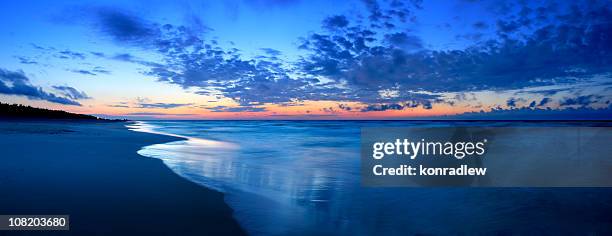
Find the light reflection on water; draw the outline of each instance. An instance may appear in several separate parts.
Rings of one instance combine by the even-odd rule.
[[[263,121],[152,121],[131,126],[136,130],[182,137],[188,140],[145,146],[138,153],[144,156],[159,158],[175,172],[192,181],[225,193],[227,202],[234,210],[235,216],[242,226],[251,234],[277,235],[282,234],[322,234],[387,235],[412,233],[443,234],[462,232],[531,232],[535,229],[545,230],[550,226],[573,219],[564,216],[564,211],[585,210],[586,197],[591,202],[603,202],[612,195],[609,190],[574,189],[570,191],[521,189],[414,188],[361,188],[359,173],[359,143],[360,127],[369,125],[382,126],[376,122],[322,121],[316,122]],[[425,125],[420,123],[384,122],[390,126]],[[584,221],[594,223],[588,217],[598,218],[601,210],[595,209]],[[451,125],[447,123],[438,123],[439,127]]]

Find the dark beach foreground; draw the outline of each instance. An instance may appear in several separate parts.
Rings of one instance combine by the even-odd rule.
[[[26,122],[0,121],[0,214],[70,215],[70,231],[55,231],[59,235],[69,234],[76,235],[241,235],[245,233],[232,217],[232,210],[225,204],[222,193],[199,186],[176,175],[159,160],[140,156],[136,153],[142,146],[172,141],[177,138],[126,130],[124,122],[66,121],[32,121]],[[7,234],[29,234],[41,232],[0,231],[0,235]]]

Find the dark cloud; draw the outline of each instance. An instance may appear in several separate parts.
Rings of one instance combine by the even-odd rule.
[[[11,71],[4,69],[0,69],[0,94],[14,95],[19,96],[24,96],[29,99],[36,100],[43,100],[54,103],[69,105],[81,106],[81,104],[71,98],[61,97],[55,94],[48,92],[44,91],[42,88],[31,85],[28,78],[26,76],[22,71]]]
[[[189,116],[194,114],[171,114],[165,113],[147,112],[136,112],[132,113],[128,113],[125,115],[132,116]]]
[[[418,9],[422,9],[423,0],[409,0],[409,1],[414,7]],[[395,0],[391,2],[393,3],[391,4],[395,3],[396,4],[402,1],[396,0]]]
[[[378,92],[374,89],[353,90],[353,88],[340,88],[338,81],[322,83],[316,78],[316,74],[307,73],[297,78],[288,75],[297,71],[287,71],[288,65],[282,62],[276,62],[279,51],[267,48],[262,50],[269,56],[246,60],[242,58],[237,49],[224,49],[218,46],[215,40],[205,40],[193,34],[191,30],[181,26],[163,25],[149,23],[134,16],[128,16],[120,10],[96,11],[105,15],[98,23],[105,33],[112,36],[126,28],[137,29],[132,31],[149,33],[139,33],[127,38],[117,38],[120,42],[125,42],[148,49],[154,49],[164,56],[164,62],[156,65],[148,64],[149,70],[145,74],[157,77],[161,81],[180,85],[185,88],[199,88],[198,94],[212,95],[219,94],[235,100],[245,107],[255,102],[260,103],[284,103],[296,100],[338,100],[355,101],[358,96],[365,97],[377,97]],[[331,51],[336,49],[324,47],[339,47],[333,43],[341,41],[341,47],[357,50],[365,49],[365,43],[373,40],[374,32],[363,30],[354,35],[360,39],[352,41],[347,37],[342,38],[321,35],[316,42],[312,41],[313,47]],[[389,35],[391,41],[401,47],[420,47],[420,41],[406,34]],[[351,55],[347,52],[339,52],[332,58],[320,64],[325,64],[324,69],[334,70],[334,62],[342,60],[348,60]],[[113,55],[113,59],[131,62],[137,61],[129,54]],[[119,23],[110,23],[109,19],[118,19]],[[116,26],[129,24],[134,26],[126,27]],[[397,58],[401,60],[401,52],[398,51]],[[339,71],[327,71],[332,74]],[[141,44],[132,44],[137,41]],[[123,29],[110,30],[117,28]]]
[[[532,101],[529,105],[530,108],[535,108],[536,106],[536,101]]]
[[[363,4],[364,3],[370,14],[369,17],[370,20],[374,21],[378,21],[382,18],[384,17],[380,6],[377,0],[362,0]]]
[[[475,42],[478,42],[482,40],[484,36],[484,34],[480,33],[476,32],[478,33],[471,33],[461,34],[456,36],[457,39],[464,39]]]
[[[574,98],[567,98],[561,101],[560,105],[564,106],[568,106],[577,105],[582,107],[586,107],[598,101],[602,98],[604,98],[602,96],[590,95],[586,95],[582,96],[578,96]]]
[[[113,59],[122,61],[131,62],[135,60],[135,57],[128,53],[119,53],[121,54],[117,54],[111,57]]]
[[[206,46],[200,37],[203,32],[201,26],[195,27],[177,26],[169,24],[159,24],[143,19],[133,12],[123,10],[118,8],[104,7],[98,7],[96,8],[87,8],[83,10],[91,12],[93,16],[91,20],[94,27],[104,34],[109,36],[118,43],[142,48],[155,50],[161,53],[177,55],[183,52],[188,48],[194,50],[198,50]],[[114,57],[119,60],[134,61],[134,58],[121,57],[129,54],[121,54]],[[216,42],[209,42],[216,46]]]
[[[396,110],[402,110],[406,107],[404,105],[398,104],[376,104],[374,105],[370,105],[366,107],[361,110],[362,112],[377,111]]]
[[[110,71],[105,69],[102,67],[96,66],[98,67],[95,67],[92,71],[95,73],[101,74],[105,74],[107,75],[112,73]]]
[[[413,101],[406,101],[408,102],[399,103],[379,104],[375,104],[369,105],[361,109],[362,112],[380,111],[393,110],[403,110],[407,108],[415,108],[421,106],[425,109],[431,109],[432,107],[431,103],[428,101],[423,101],[419,102]]]
[[[83,60],[86,58],[85,54],[68,50],[64,50],[57,53],[59,54],[55,56],[63,59],[76,59]]]
[[[238,101],[243,105],[247,105],[253,102],[287,102],[299,96],[301,92],[314,88],[308,86],[315,81],[311,79],[303,80],[289,78],[282,64],[275,62],[275,58],[280,52],[270,48],[262,49],[268,56],[250,60],[242,59],[238,51],[234,49],[224,49],[218,46],[215,40],[206,40],[190,36],[190,31],[185,29],[179,31],[165,31],[157,38],[146,38],[150,43],[141,47],[145,48],[155,46],[155,50],[165,57],[163,63],[158,64],[139,61],[129,54],[114,55],[112,59],[138,63],[148,66],[149,70],[144,73],[157,77],[161,81],[180,85],[185,88],[195,87],[200,89],[199,94],[211,95],[220,93]],[[182,29],[183,27],[164,25],[164,29]],[[184,41],[188,38],[192,39]]]
[[[408,33],[402,32],[398,32],[400,33],[394,33],[385,35],[386,39],[390,44],[406,51],[411,51],[423,48],[423,44],[420,38],[416,36],[407,34]]]
[[[342,110],[349,111],[353,110],[353,108],[345,104],[338,104],[338,108],[340,108]]]
[[[328,28],[330,29],[343,28],[348,26],[349,22],[346,16],[340,15],[334,15],[336,16],[331,16],[327,18],[323,21],[323,26]]]
[[[321,108],[320,111],[327,113],[338,113],[339,111],[334,107],[324,107],[326,108]]]
[[[85,92],[79,91],[76,89],[72,87],[68,86],[53,86],[53,88],[61,92],[66,97],[74,100],[87,99],[91,99]]]
[[[538,106],[544,106],[550,102],[552,100],[549,98],[543,98],[538,104]]]
[[[608,39],[612,38],[612,14],[608,2],[582,6],[570,11],[518,10],[494,20],[498,37],[484,41],[480,32],[471,32],[470,39],[479,41],[462,49],[446,50],[428,49],[424,41],[407,29],[407,21],[413,17],[411,10],[422,8],[420,1],[412,2],[363,0],[370,16],[362,21],[354,21],[342,15],[332,16],[324,20],[320,32],[314,32],[301,39],[299,47],[304,53],[297,62],[279,61],[280,52],[269,48],[261,49],[263,53],[251,59],[241,55],[238,49],[221,47],[216,40],[206,39],[206,35],[188,27],[153,23],[121,10],[104,8],[94,10],[97,29],[124,45],[134,46],[159,53],[163,58],[160,63],[149,63],[136,59],[130,54],[114,55],[113,59],[147,65],[145,73],[161,81],[193,89],[199,94],[232,98],[246,109],[258,109],[252,104],[279,103],[310,100],[317,101],[359,102],[366,103],[365,111],[387,110],[418,106],[428,109],[442,98],[437,94],[453,92],[463,93],[483,90],[500,91],[540,86],[573,83],[600,75],[605,76],[612,68],[612,46]],[[485,22],[477,21],[472,28],[477,31],[485,29]],[[381,96],[382,90],[395,90],[395,96]],[[517,101],[508,101],[508,106],[515,107]],[[552,90],[540,94],[551,95]],[[215,108],[219,111],[230,108]]]
[[[114,8],[106,7],[97,7],[99,8],[87,9],[85,10],[92,10],[96,21],[95,23],[99,30],[112,37],[119,42],[134,43],[143,44],[155,39],[159,36],[160,32],[156,25],[148,22],[138,17],[133,13]]]
[[[530,23],[527,29],[524,20],[513,25],[507,22],[500,23],[502,31],[509,32],[518,30],[529,33],[514,39],[501,37],[497,39],[478,43],[461,50],[426,50],[412,51],[396,46],[402,42],[419,42],[417,38],[408,39],[403,32],[390,33],[361,26],[355,26],[344,32],[315,33],[306,38],[300,47],[309,53],[301,63],[302,73],[331,78],[336,82],[345,84],[356,91],[370,93],[372,99],[378,90],[399,86],[404,90],[423,90],[436,93],[451,92],[466,92],[484,90],[500,90],[521,89],[527,87],[565,83],[574,83],[584,78],[590,78],[612,70],[612,45],[604,40],[612,37],[612,16],[609,4],[604,2],[604,6],[596,5],[578,8],[581,13],[570,12],[558,13],[556,22],[539,22],[538,27],[532,28],[535,24]],[[374,13],[380,6],[372,1],[365,2]],[[387,43],[378,41],[379,35],[383,35]],[[401,101],[406,97],[398,96],[396,100]],[[535,16],[530,15],[532,21],[536,21]],[[360,96],[360,101],[369,101]]]
[[[403,1],[397,0],[384,1],[370,0],[362,0],[365,6],[369,13],[368,19],[373,23],[369,26],[376,28],[379,26],[377,24],[381,22],[385,25],[394,25],[390,22],[395,22],[395,21],[403,23],[407,22],[408,20],[415,21],[415,19],[411,13],[411,9],[422,9],[422,1],[420,0]],[[389,28],[395,28],[393,27],[386,27]]]
[[[19,63],[24,64],[38,64],[38,62],[33,60],[29,58],[23,57],[17,57],[17,58],[19,61]]]
[[[472,26],[476,29],[479,30],[483,30],[488,28],[488,24],[483,21],[479,21],[475,22]]]
[[[535,94],[539,94],[547,96],[551,96],[556,94],[560,92],[569,91],[572,89],[570,88],[558,88],[554,89],[543,89],[527,91],[520,91],[519,93]]]
[[[77,69],[75,70],[69,70],[72,72],[85,75],[91,75],[95,76],[96,74],[90,71],[81,69]]]
[[[192,103],[139,103],[138,106],[138,108],[158,108],[167,109],[180,107],[192,105]]]
[[[111,56],[109,55],[105,55],[102,57],[110,60],[114,60],[132,63],[145,66],[148,67],[159,67],[163,66],[155,62],[149,61],[144,60],[133,55],[129,53],[119,53]],[[106,71],[110,73],[110,71],[104,70]]]
[[[279,51],[271,48],[261,48],[262,51],[271,56],[276,57],[280,56],[283,53]]]
[[[518,101],[514,98],[509,98],[511,99],[507,100],[506,105],[509,107],[516,107],[516,102]]]
[[[46,50],[46,48],[36,44],[32,43],[30,45],[34,48],[40,50]]]
[[[93,55],[99,57],[104,57],[106,56],[105,53],[99,52],[89,52]]]
[[[497,22],[497,28],[500,34],[508,34],[513,33],[520,29],[521,25],[516,21],[505,21],[501,20]]]
[[[130,108],[129,103],[127,102],[117,102],[119,103],[108,105],[107,105],[108,107],[123,108]]]
[[[494,109],[490,111],[470,112],[458,115],[446,116],[446,118],[455,119],[496,120],[526,120],[524,119],[533,120],[605,120],[612,116],[612,107],[600,108],[577,108],[555,109],[545,109],[524,107],[526,108],[504,109]],[[440,119],[445,117],[436,117]]]
[[[214,106],[216,107],[205,108],[212,111],[213,112],[262,112],[266,111],[266,108],[262,107],[244,106],[236,107],[218,106]]]
[[[111,105],[108,105],[108,107],[123,108],[130,108],[130,107],[129,105],[119,104],[115,104]]]
[[[96,76],[99,74],[105,74],[107,75],[111,73],[111,72],[107,70],[102,67],[98,66],[97,66],[90,70],[82,69],[75,69],[67,70],[74,73],[76,73],[86,75]]]

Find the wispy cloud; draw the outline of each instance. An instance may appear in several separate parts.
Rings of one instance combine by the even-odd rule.
[[[38,62],[30,58],[19,56],[20,57],[16,57],[19,61],[19,63],[24,64],[38,64]]]
[[[82,60],[86,59],[86,57],[84,53],[77,52],[69,50],[65,50],[58,52],[56,55],[56,57],[64,59],[77,59]]]
[[[498,39],[468,47],[462,50],[446,51],[428,50],[420,37],[394,27],[384,27],[384,23],[397,25],[403,22],[410,22],[411,12],[420,8],[420,4],[404,4],[400,5],[380,4],[375,1],[364,1],[370,15],[366,23],[356,23],[344,15],[334,15],[322,21],[322,32],[313,33],[305,37],[300,46],[307,54],[298,62],[278,62],[277,57],[282,52],[269,48],[262,49],[263,55],[256,59],[245,59],[235,50],[222,48],[212,40],[207,40],[184,27],[149,22],[132,13],[110,8],[102,8],[94,10],[100,30],[118,42],[134,46],[154,49],[164,57],[164,64],[153,66],[145,73],[155,76],[161,81],[180,85],[186,88],[199,88],[199,94],[221,94],[236,101],[244,107],[252,103],[281,103],[296,100],[318,100],[353,101],[371,104],[365,110],[375,111],[413,107],[415,103],[429,109],[439,98],[435,93],[517,89],[540,85],[552,85],[595,75],[611,70],[606,58],[611,57],[612,51],[607,43],[597,39],[611,37],[608,29],[612,18],[607,4],[583,8],[578,12],[551,12],[558,20],[554,22],[540,20],[543,16],[534,14],[523,16],[524,21],[539,22],[535,24],[499,20],[496,26],[499,34]],[[379,90],[401,88],[393,99],[381,97]],[[512,32],[539,25],[530,34],[519,36]],[[479,21],[473,24],[476,31],[490,27],[486,23]],[[134,60],[127,55],[117,55],[117,59],[128,61]],[[578,34],[567,34],[568,25],[572,25],[571,31]],[[428,96],[414,91],[429,91]],[[591,15],[586,19],[581,18],[585,14]],[[294,65],[291,70],[287,65]],[[276,59],[269,60],[270,55]]]
[[[69,70],[69,71],[80,74],[85,75],[90,75],[95,76],[96,74],[90,71],[81,69],[77,69],[73,70]]]
[[[185,116],[194,115],[192,114],[170,114],[166,113],[148,112],[136,112],[132,113],[128,113],[125,115],[132,116]]]
[[[206,108],[214,112],[265,112],[267,104],[283,105],[310,101],[345,103],[359,103],[361,106],[325,107],[324,112],[376,112],[412,109],[433,109],[439,105],[465,105],[474,109],[486,106],[518,109],[523,107],[534,108],[600,107],[612,98],[612,93],[594,94],[603,91],[584,87],[584,83],[597,77],[607,81],[612,80],[612,46],[606,39],[612,38],[612,9],[609,1],[593,1],[588,4],[550,4],[546,2],[502,4],[488,8],[490,19],[472,19],[456,37],[469,41],[463,46],[448,50],[430,46],[428,39],[413,28],[420,25],[417,12],[425,10],[421,1],[389,1],[363,0],[361,8],[366,10],[363,15],[339,12],[322,19],[319,28],[297,39],[300,54],[290,60],[285,52],[272,48],[255,48],[254,55],[243,55],[240,49],[218,43],[219,39],[196,17],[186,25],[157,22],[144,18],[136,12],[114,7],[82,7],[83,21],[98,33],[121,47],[155,53],[161,60],[153,62],[138,57],[128,50],[119,54],[93,51],[85,53],[67,50],[60,51],[54,54],[71,59],[84,59],[92,57],[137,64],[145,68],[140,72],[161,82],[178,85],[190,92],[230,99],[237,103],[238,107],[217,106]],[[171,103],[139,102],[132,107],[147,109],[168,109],[193,105],[192,103]],[[86,75],[111,74],[105,68],[72,71]],[[514,94],[498,99],[469,95],[483,92]],[[292,6],[258,0],[255,5]],[[494,104],[483,103],[483,99],[495,100]]]
[[[180,107],[192,105],[192,103],[140,103],[139,105],[138,103],[138,108],[158,108],[167,109]]]
[[[64,96],[75,100],[84,99],[91,99],[85,92],[79,91],[76,89],[72,87],[68,86],[53,86],[53,88],[59,91],[64,94]]]
[[[59,104],[81,106],[81,104],[75,100],[79,98],[74,98],[69,95],[66,97],[62,97],[50,92],[45,91],[40,87],[35,86],[30,84],[29,78],[21,71],[11,71],[4,69],[0,69],[0,93],[9,95],[24,96],[30,99],[37,100],[43,100]]]
[[[262,112],[267,111],[265,107],[245,106],[236,107],[220,106],[214,106],[216,107],[205,108],[212,111],[213,112]]]

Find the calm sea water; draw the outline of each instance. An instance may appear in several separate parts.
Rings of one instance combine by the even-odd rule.
[[[131,126],[140,131],[166,134],[186,138],[185,140],[143,147],[138,153],[146,157],[159,158],[175,172],[191,181],[225,193],[227,203],[233,208],[235,218],[251,235],[325,235],[330,234],[363,235],[448,234],[467,232],[484,234],[495,233],[553,233],[612,233],[612,190],[608,188],[557,188],[553,189],[515,188],[365,188],[360,186],[359,159],[360,128],[366,126],[381,127],[481,125],[508,126],[508,123],[413,122],[399,121],[371,122],[355,121],[147,121]],[[566,125],[562,124],[524,123],[520,125]]]

